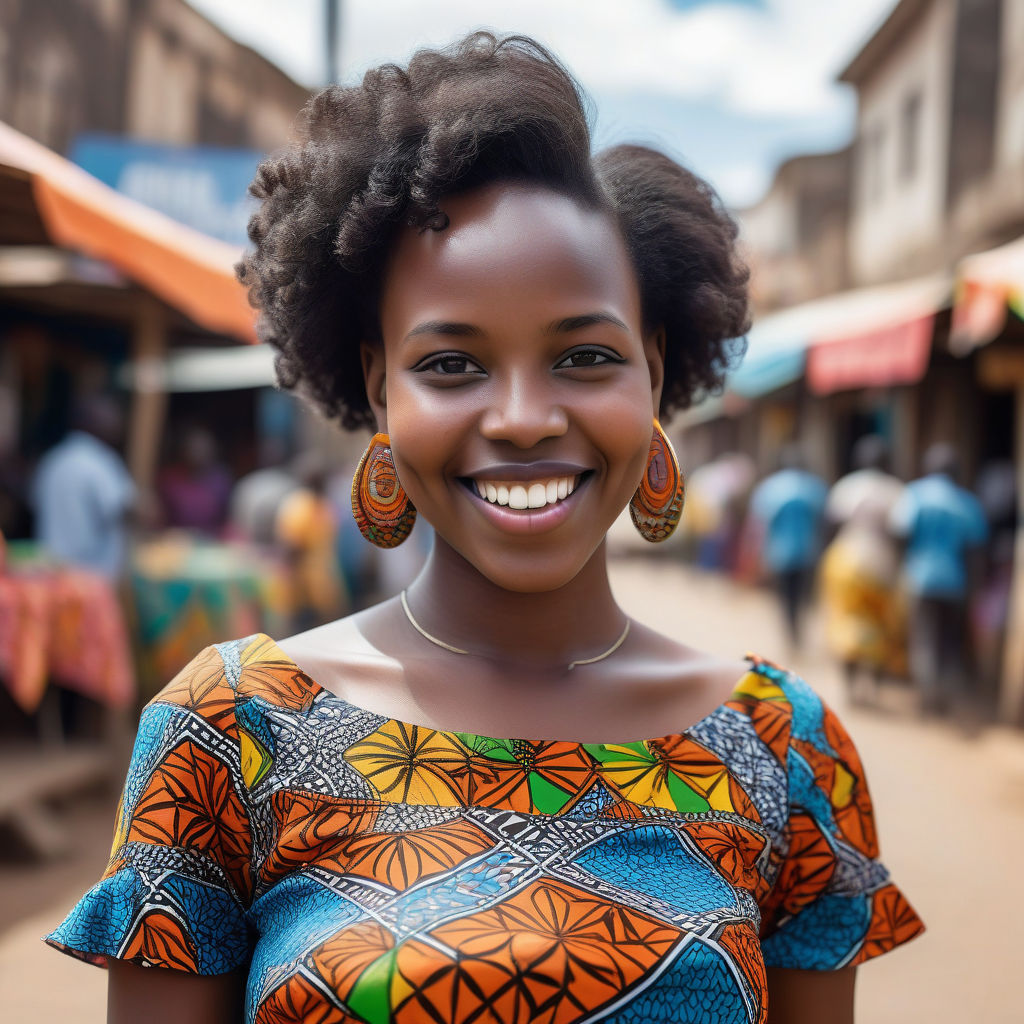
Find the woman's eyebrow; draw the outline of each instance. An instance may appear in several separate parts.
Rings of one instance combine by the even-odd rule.
[[[479,327],[466,323],[439,320],[422,322],[409,331],[405,337],[407,340],[417,336],[426,334],[451,336],[456,337],[467,337],[482,336],[484,332]]]
[[[628,332],[629,328],[621,319],[607,312],[592,312],[562,319],[552,324],[550,330],[558,333],[571,331],[598,324],[609,324]]]

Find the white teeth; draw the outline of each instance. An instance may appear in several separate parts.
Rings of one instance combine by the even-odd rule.
[[[526,483],[505,483],[474,480],[473,486],[477,494],[486,501],[519,510],[528,509],[540,509],[564,499],[574,492],[577,482],[576,477],[561,477]]]
[[[525,509],[529,506],[527,489],[521,485],[513,485],[509,490],[509,507],[515,509]]]

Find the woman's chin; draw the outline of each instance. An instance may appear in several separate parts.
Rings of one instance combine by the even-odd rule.
[[[469,564],[494,585],[509,592],[526,594],[531,593],[539,594],[557,591],[571,584],[590,563],[600,548],[600,544],[594,552],[573,554],[564,550],[553,555],[551,551],[531,553],[518,552],[505,557],[495,557],[494,553],[479,557],[466,558]]]

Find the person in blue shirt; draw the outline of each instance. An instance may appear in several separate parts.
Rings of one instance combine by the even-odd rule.
[[[904,538],[906,546],[902,580],[911,600],[910,641],[910,670],[925,711],[944,711],[951,698],[966,696],[967,660],[966,610],[970,587],[969,552],[987,541],[988,527],[982,506],[975,496],[956,484],[957,464],[955,450],[947,443],[931,445],[923,459],[923,477],[909,484],[890,515],[890,528],[896,536]]]
[[[822,525],[828,490],[824,481],[805,467],[798,445],[789,445],[781,452],[781,469],[761,482],[752,494],[751,511],[763,530],[762,567],[775,579],[791,646],[795,649],[800,646],[802,613],[809,593],[821,547]]]
[[[94,395],[79,400],[73,413],[71,432],[41,460],[34,479],[33,494],[36,516],[36,537],[50,556],[64,563],[93,571],[115,581],[124,569],[127,544],[127,521],[137,501],[136,487],[117,448],[123,434],[123,419],[117,403],[106,395]]]

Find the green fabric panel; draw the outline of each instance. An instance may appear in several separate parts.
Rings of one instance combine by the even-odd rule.
[[[466,746],[474,752],[488,758],[506,763],[515,763],[516,759],[512,747],[512,740],[488,737],[466,732],[460,732],[453,734]]]
[[[542,813],[554,814],[561,810],[570,799],[572,795],[553,784],[537,772],[530,772],[528,778],[531,799],[535,808]]]
[[[682,812],[698,813],[710,810],[710,805],[707,800],[691,788],[673,772],[668,772],[666,780],[669,793],[677,809]]]
[[[365,1020],[371,1024],[388,1024],[391,1018],[390,991],[397,955],[397,946],[373,961],[362,973],[356,982],[347,1001],[348,1005]]]

